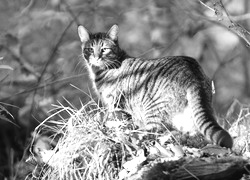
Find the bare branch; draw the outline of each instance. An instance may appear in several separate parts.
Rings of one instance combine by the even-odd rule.
[[[22,10],[20,14],[22,14],[22,15],[26,13],[35,5],[35,1],[34,0],[30,0],[28,5]]]
[[[236,16],[231,16],[231,19],[235,21],[239,21],[246,20],[250,19],[250,13],[247,13],[242,15]]]
[[[46,83],[41,84],[35,87],[33,87],[29,89],[24,90],[15,94],[10,95],[12,96],[5,97],[0,99],[0,103],[10,99],[16,96],[20,96],[19,95],[31,93],[35,91],[46,87],[47,86],[53,85],[58,83],[62,83],[64,82],[68,84],[68,81],[72,81],[72,80],[76,79],[85,75],[88,75],[85,73],[77,75],[76,75],[60,79],[57,79],[57,80]]]
[[[207,8],[212,11],[215,12],[215,10],[209,6],[205,4],[205,3],[200,0],[199,1],[200,3]]]
[[[66,3],[67,2],[63,0],[62,2],[65,6],[65,8],[71,16],[78,26],[79,24],[80,26],[80,21],[79,21],[77,16],[75,15],[71,9],[71,7]]]
[[[246,30],[246,29],[236,22],[230,16],[228,12],[224,6],[221,0],[213,0],[213,8],[210,7],[200,0],[199,1],[200,3],[210,10],[214,12],[216,16],[218,21],[219,21],[231,31],[238,35],[238,36],[244,40],[247,45],[247,47],[250,47],[250,32]]]
[[[4,49],[12,56],[13,60],[14,60],[20,64],[22,68],[24,68],[26,71],[31,73],[32,74],[37,77],[39,76],[38,74],[29,63],[28,63],[20,56],[19,56],[15,53],[10,48],[6,46],[3,46]]]

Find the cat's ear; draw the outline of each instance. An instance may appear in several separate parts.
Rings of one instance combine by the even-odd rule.
[[[117,41],[118,37],[118,33],[119,29],[117,24],[114,24],[107,33],[107,35],[111,40],[116,41]]]
[[[79,27],[78,25],[78,34],[82,43],[86,43],[89,39],[89,34],[88,30],[84,27],[80,25]]]

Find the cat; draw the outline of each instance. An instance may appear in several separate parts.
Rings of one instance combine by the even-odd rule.
[[[128,113],[139,127],[147,130],[158,129],[164,129],[164,125],[170,125],[183,132],[187,132],[191,133],[197,130],[203,134],[207,139],[223,147],[232,148],[233,141],[229,133],[225,130],[217,123],[212,106],[212,91],[211,82],[205,74],[197,61],[191,57],[181,56],[172,56],[153,59],[148,59],[131,57],[123,50],[119,47],[118,40],[118,25],[114,24],[107,33],[91,33],[84,27],[80,25],[78,28],[78,32],[82,45],[82,55],[93,83],[93,87],[105,106],[110,110],[118,107]]]

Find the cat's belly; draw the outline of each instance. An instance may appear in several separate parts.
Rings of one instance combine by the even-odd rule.
[[[178,130],[184,133],[188,133],[187,132],[191,135],[193,135],[197,133],[197,130],[194,123],[194,117],[192,115],[192,111],[191,107],[187,106],[186,106],[183,111],[179,112],[174,115],[173,116],[171,122],[172,120],[172,125]]]
[[[167,97],[169,98],[160,97],[158,101],[155,101],[151,99],[147,101],[143,101],[140,97],[132,97],[126,102],[125,111],[131,114],[134,123],[141,128],[149,130],[157,128],[157,129],[162,130],[167,128],[174,129],[178,130],[185,133],[188,132],[194,132],[195,128],[192,115],[191,110],[188,106],[186,98],[173,98]]]
[[[145,97],[149,97],[152,95],[142,95],[139,93],[133,96],[125,94],[125,98],[121,98],[124,94],[120,93],[122,92],[116,88],[112,87],[104,87],[100,92],[102,99],[105,103],[108,110],[112,111],[119,106],[114,104],[118,103],[120,108],[130,114],[132,118],[134,123],[140,128],[149,130],[154,128],[163,129],[170,126],[184,133],[188,132],[192,134],[196,133],[196,130],[192,115],[192,111],[187,102],[186,95],[184,91],[175,95],[173,91],[168,91],[163,97],[155,98],[160,100],[158,101],[154,101],[150,98],[142,98]]]

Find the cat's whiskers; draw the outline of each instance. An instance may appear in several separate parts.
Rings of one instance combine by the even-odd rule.
[[[107,62],[104,61],[103,63],[105,67],[105,69],[109,69],[109,65],[105,63]]]
[[[119,61],[115,59],[116,60],[107,60],[107,63],[110,64],[108,65],[112,67],[112,69],[119,67],[121,65],[121,61],[120,63]]]

